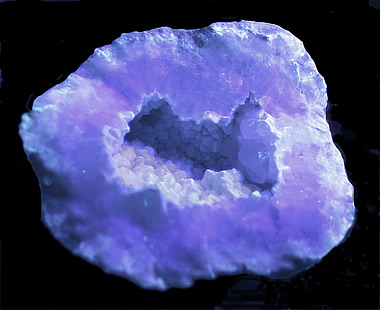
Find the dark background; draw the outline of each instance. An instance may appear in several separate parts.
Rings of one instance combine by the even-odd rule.
[[[285,308],[307,309],[312,308],[379,309],[379,119],[379,86],[380,74],[378,58],[380,53],[375,44],[379,42],[380,18],[379,11],[364,1],[351,2],[323,1],[177,1],[171,5],[158,1],[93,1],[51,2],[30,0],[0,3],[0,101],[1,107],[3,183],[2,190],[0,250],[0,308],[103,308],[212,308],[217,305],[222,309],[259,306],[270,309]],[[188,29],[203,27],[215,22],[243,19],[278,24],[301,39],[327,84],[330,104],[328,117],[336,145],[343,151],[348,175],[355,188],[355,203],[358,210],[356,224],[349,239],[326,256],[320,264],[289,280],[277,281],[256,277],[223,277],[213,281],[197,281],[193,288],[185,290],[173,289],[163,293],[143,290],[124,279],[105,274],[99,269],[72,255],[53,239],[40,221],[40,194],[38,181],[23,152],[18,130],[20,115],[30,109],[35,98],[62,81],[93,53],[94,49],[110,43],[124,32],[141,31],[163,26]]]

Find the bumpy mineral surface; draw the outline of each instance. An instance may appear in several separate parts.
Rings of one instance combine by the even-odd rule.
[[[333,143],[325,113],[327,100],[325,82],[300,40],[277,25],[243,21],[228,23],[216,23],[202,29],[178,30],[165,27],[149,31],[124,34],[110,45],[96,49],[94,54],[63,82],[36,99],[31,112],[23,115],[20,129],[25,151],[39,179],[42,193],[42,220],[54,237],[73,253],[100,267],[106,272],[120,275],[145,288],[163,290],[173,287],[190,287],[196,279],[214,279],[217,275],[251,273],[276,278],[290,277],[320,261],[330,250],[345,239],[354,221],[353,188],[348,180],[341,155]]]

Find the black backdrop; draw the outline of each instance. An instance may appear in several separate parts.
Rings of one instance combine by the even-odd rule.
[[[212,308],[217,305],[221,308],[253,307],[256,303],[265,308],[304,308],[379,309],[379,304],[379,170],[378,161],[380,153],[378,136],[379,108],[379,85],[380,73],[377,59],[380,55],[375,44],[379,37],[379,11],[365,3],[351,4],[347,2],[306,0],[302,1],[178,1],[171,5],[157,1],[70,1],[52,2],[30,0],[0,3],[0,59],[1,77],[0,98],[3,133],[2,157],[4,181],[2,189],[1,226],[0,308],[119,308]],[[355,188],[355,201],[358,212],[358,219],[349,239],[326,256],[321,263],[300,275],[288,280],[280,281],[251,277],[223,277],[213,281],[197,281],[193,288],[185,290],[173,289],[163,293],[143,290],[124,279],[105,274],[99,269],[72,255],[51,237],[40,221],[40,195],[38,181],[26,158],[17,132],[21,114],[31,108],[33,100],[54,85],[61,82],[93,53],[94,49],[110,43],[124,32],[141,31],[163,26],[192,29],[206,26],[213,22],[238,20],[242,19],[267,22],[280,25],[301,39],[327,84],[330,104],[329,119],[335,142],[344,153],[348,175]]]

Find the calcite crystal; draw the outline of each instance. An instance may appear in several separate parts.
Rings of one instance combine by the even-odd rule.
[[[196,279],[213,279],[219,275],[250,273],[276,278],[290,277],[320,261],[330,250],[345,239],[354,221],[353,188],[348,180],[341,155],[333,143],[326,117],[327,94],[324,80],[300,40],[276,25],[246,21],[226,23],[216,23],[202,29],[178,30],[165,27],[148,31],[124,34],[109,45],[96,49],[94,54],[63,82],[36,99],[31,112],[23,115],[20,129],[25,151],[39,179],[42,193],[42,220],[54,237],[73,253],[100,267],[106,272],[123,276],[144,288],[163,290],[173,287],[190,287]]]

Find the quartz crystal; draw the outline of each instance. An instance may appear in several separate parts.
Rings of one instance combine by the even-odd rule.
[[[23,115],[20,130],[24,149],[39,179],[42,193],[42,220],[53,236],[74,254],[102,268],[105,272],[120,275],[147,289],[165,290],[172,287],[190,288],[196,279],[213,279],[219,275],[249,273],[275,278],[290,277],[316,264],[334,247],[344,241],[354,222],[353,188],[347,177],[342,156],[333,143],[326,117],[326,84],[300,40],[287,31],[276,25],[246,21],[226,23],[216,23],[202,29],[180,30],[164,27],[148,31],[123,34],[109,45],[96,49],[93,55],[62,83],[53,87],[35,100],[32,111]]]

